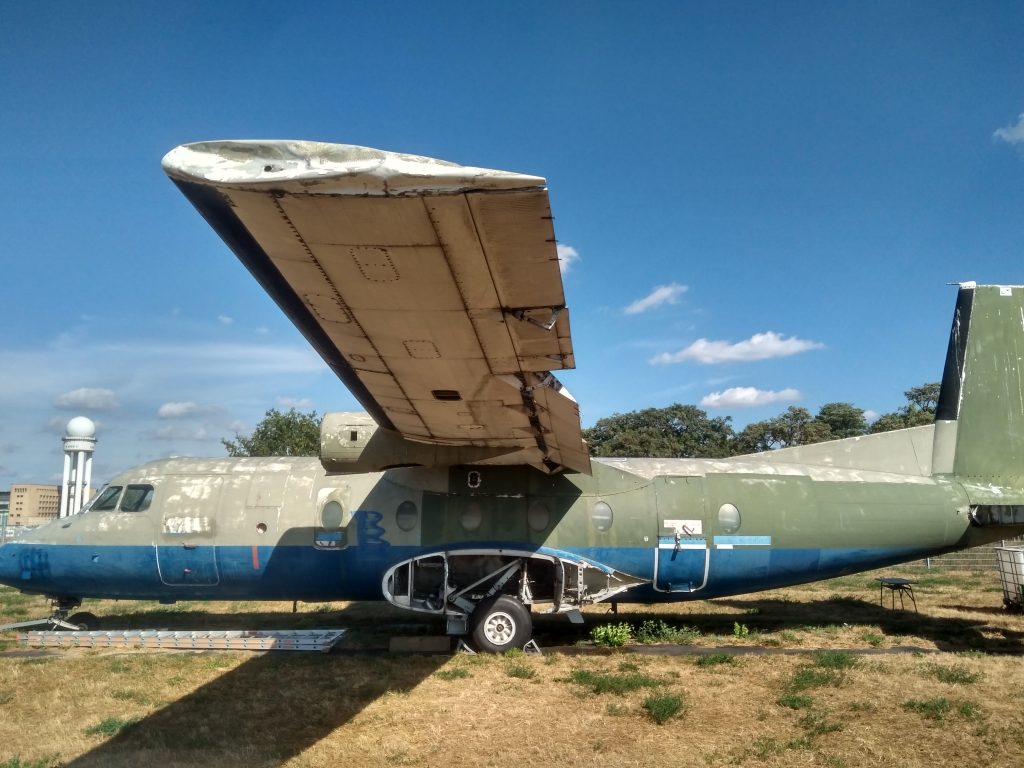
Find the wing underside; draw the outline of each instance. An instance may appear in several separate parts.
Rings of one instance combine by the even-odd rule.
[[[589,472],[589,456],[581,437],[578,406],[549,371],[575,367],[547,191],[541,178],[454,165],[429,159],[355,147],[304,142],[217,142],[179,147],[163,159],[166,171],[375,419],[408,440],[439,445],[489,448],[503,451],[489,463],[531,464],[550,472],[565,469]]]

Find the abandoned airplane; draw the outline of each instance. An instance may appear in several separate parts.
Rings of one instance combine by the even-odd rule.
[[[703,599],[801,583],[970,547],[1024,532],[1024,287],[963,285],[959,288],[935,425],[723,460],[591,459],[582,438],[577,404],[550,371],[575,367],[545,179],[352,146],[304,142],[239,141],[190,144],[173,149],[163,160],[165,171],[364,406],[367,414],[329,413],[322,423],[318,458],[170,459],[139,466],[115,477],[80,515],[57,520],[0,548],[0,583],[53,597],[62,618],[84,598],[240,600],[377,600],[444,617],[451,634],[468,634],[478,650],[497,651],[524,645],[532,635],[531,611],[580,617],[579,608],[599,601],[646,602]]]

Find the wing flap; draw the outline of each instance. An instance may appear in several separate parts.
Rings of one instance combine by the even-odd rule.
[[[581,438],[578,407],[548,372],[574,366],[568,317],[563,295],[548,198],[542,179],[444,164],[427,159],[335,145],[226,143],[182,147],[165,157],[164,167],[379,423],[414,441],[508,449],[508,453],[490,462],[531,463],[553,472],[562,467],[589,472],[589,458]]]

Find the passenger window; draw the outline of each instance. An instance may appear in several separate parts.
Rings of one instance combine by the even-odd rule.
[[[123,486],[109,486],[100,493],[94,504],[90,507],[90,511],[107,511],[114,510],[117,505],[117,501]]]
[[[141,512],[147,510],[151,503],[154,492],[153,486],[149,485],[128,485],[121,500],[120,510],[127,512]]]

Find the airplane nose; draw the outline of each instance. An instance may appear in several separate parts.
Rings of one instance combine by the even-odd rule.
[[[0,584],[11,586],[17,586],[20,576],[18,549],[17,545],[10,543],[0,543]]]

